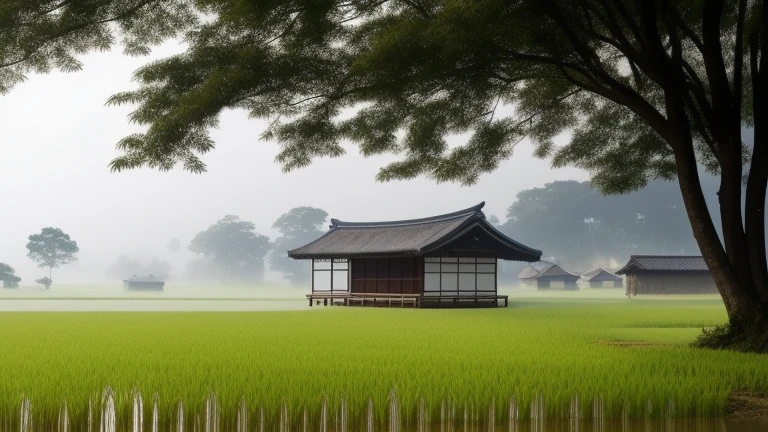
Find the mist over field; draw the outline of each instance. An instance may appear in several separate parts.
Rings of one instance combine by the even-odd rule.
[[[105,102],[111,94],[136,87],[131,78],[133,71],[150,60],[167,56],[181,50],[177,44],[166,44],[157,48],[149,58],[130,58],[117,51],[83,56],[83,71],[71,74],[34,75],[0,99],[0,126],[3,131],[0,193],[5,201],[0,216],[0,260],[14,267],[22,285],[34,285],[34,280],[48,273],[26,257],[28,236],[47,226],[60,228],[79,244],[78,261],[53,270],[55,284],[111,284],[132,273],[164,273],[179,283],[216,283],[216,276],[206,277],[205,263],[189,249],[193,237],[229,214],[254,224],[253,231],[274,241],[281,234],[272,226],[279,217],[295,207],[314,207],[328,212],[328,218],[363,221],[411,219],[454,211],[486,201],[484,212],[506,235],[545,252],[543,257],[569,266],[576,272],[599,266],[616,269],[623,264],[630,253],[697,253],[676,184],[658,181],[634,196],[605,197],[585,183],[589,173],[576,168],[551,169],[549,161],[532,157],[533,146],[525,140],[516,146],[513,156],[472,186],[435,182],[424,177],[409,181],[375,182],[375,175],[393,156],[362,157],[351,143],[345,146],[347,154],[341,158],[316,160],[311,166],[285,174],[274,159],[280,148],[276,143],[259,140],[266,123],[249,119],[244,111],[226,111],[212,136],[217,148],[203,158],[209,172],[195,175],[178,168],[166,173],[147,168],[112,174],[107,165],[119,153],[114,146],[123,137],[142,130],[128,121],[132,107],[105,107]],[[632,241],[612,235],[594,234],[596,229],[618,222],[637,225],[639,219],[644,225]],[[267,253],[260,284],[288,284]],[[513,282],[523,263],[502,263],[502,283]],[[703,181],[708,200],[716,200],[716,179],[709,177]],[[625,214],[614,214],[611,221],[594,221],[594,214],[608,215],[614,209],[625,209]],[[466,137],[452,136],[448,143],[458,146]],[[318,226],[318,234],[328,228],[326,223]],[[578,229],[592,238],[581,238]]]
[[[0,99],[0,126],[3,130],[0,193],[4,201],[0,215],[0,261],[13,265],[25,286],[46,273],[26,257],[27,237],[47,226],[59,227],[77,241],[80,248],[79,261],[53,270],[56,284],[119,282],[104,273],[121,254],[147,263],[154,257],[172,263],[172,274],[178,275],[195,255],[185,249],[196,234],[230,213],[255,224],[255,231],[274,239],[277,234],[271,227],[275,220],[293,207],[310,206],[324,209],[331,217],[350,220],[379,220],[413,218],[453,211],[486,201],[485,213],[504,221],[506,210],[519,191],[561,179],[587,180],[587,173],[577,169],[549,169],[549,162],[531,157],[532,145],[522,142],[515,150],[515,155],[492,174],[483,175],[477,185],[437,184],[428,179],[382,183],[373,180],[378,169],[392,158],[384,157],[362,158],[354,146],[348,146],[346,157],[318,160],[309,167],[285,175],[274,159],[279,149],[278,144],[258,140],[266,124],[248,119],[245,112],[230,111],[222,116],[219,130],[212,132],[218,148],[204,157],[209,171],[201,176],[182,171],[160,172],[148,169],[110,174],[107,164],[120,153],[114,147],[120,138],[141,130],[126,119],[131,107],[105,107],[105,100],[114,93],[135,87],[130,74],[149,59],[127,57],[118,51],[86,55],[82,72],[70,74],[31,75],[28,81]],[[176,45],[163,45],[150,58],[161,58],[179,50]],[[183,251],[172,253],[166,247],[172,238],[179,238]],[[267,271],[266,281],[281,282],[280,275]]]

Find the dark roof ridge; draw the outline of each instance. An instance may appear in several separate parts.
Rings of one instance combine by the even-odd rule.
[[[485,216],[481,210],[485,204],[484,201],[479,204],[465,209],[441,215],[415,219],[394,221],[368,222],[351,222],[341,221],[337,219],[331,219],[330,229],[347,228],[355,228],[403,226],[415,225],[438,222],[450,220],[475,215],[485,218]]]
[[[630,255],[630,258],[703,258],[703,256],[701,255],[666,255],[652,254],[648,255],[640,254],[638,255]]]

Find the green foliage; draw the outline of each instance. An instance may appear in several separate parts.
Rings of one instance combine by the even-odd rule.
[[[136,386],[144,396],[144,420],[150,422],[153,394],[159,395],[159,430],[176,430],[172,424],[181,400],[189,425],[205,410],[204,398],[215,391],[221,411],[222,430],[231,430],[239,404],[245,398],[252,426],[260,409],[264,408],[266,430],[276,430],[281,403],[288,404],[293,425],[300,425],[305,407],[316,430],[322,397],[329,401],[329,418],[334,418],[342,394],[348,405],[349,430],[362,430],[368,397],[374,401],[376,430],[386,429],[389,391],[396,388],[404,430],[413,430],[419,400],[423,397],[434,426],[443,398],[448,397],[455,403],[458,421],[465,406],[481,407],[479,417],[485,419],[492,402],[500,425],[506,418],[509,398],[516,397],[521,417],[529,417],[532,400],[539,394],[544,397],[547,417],[561,419],[576,394],[581,401],[581,417],[590,417],[593,398],[603,397],[606,416],[619,417],[626,403],[629,417],[645,418],[650,400],[652,417],[662,417],[671,398],[675,417],[722,415],[726,397],[732,391],[768,392],[768,363],[762,355],[690,348],[689,344],[703,328],[721,324],[727,320],[721,302],[710,297],[703,299],[566,300],[550,298],[517,300],[510,309],[480,310],[407,310],[372,308],[345,308],[313,311],[249,313],[44,313],[0,314],[0,376],[14,377],[0,382],[0,423],[18,421],[21,395],[30,398],[37,426],[55,423],[64,400],[68,404],[71,428],[84,431],[89,397],[97,408],[105,386],[115,390],[119,430],[129,430],[132,413],[130,391]]]
[[[15,269],[9,265],[4,263],[0,262],[0,281],[3,282],[3,288],[17,288],[21,278],[15,275]]]
[[[287,171],[308,165],[315,157],[336,157],[346,153],[339,143],[346,138],[358,144],[362,155],[393,153],[402,157],[380,171],[377,178],[384,181],[426,175],[438,181],[475,182],[481,174],[496,169],[522,138],[529,137],[537,144],[537,156],[553,156],[554,166],[575,165],[591,171],[595,185],[606,194],[637,190],[654,178],[670,179],[676,175],[672,144],[667,133],[665,91],[687,92],[685,86],[669,87],[651,58],[669,60],[669,50],[648,43],[639,32],[647,30],[662,39],[672,34],[681,40],[682,63],[671,65],[690,86],[689,118],[700,163],[718,169],[710,145],[714,133],[701,95],[710,92],[706,77],[714,70],[704,68],[701,40],[705,15],[701,1],[667,4],[660,11],[647,2],[627,0],[613,4],[597,1],[436,1],[427,3],[355,1],[345,3],[282,1],[253,3],[233,0],[209,0],[196,3],[200,10],[212,14],[212,19],[196,24],[186,36],[187,52],[147,65],[135,73],[141,88],[112,96],[110,104],[139,104],[130,120],[149,127],[145,133],[128,136],[117,146],[126,153],[112,162],[112,169],[117,171],[146,165],[168,170],[179,161],[189,170],[200,173],[206,167],[198,157],[214,148],[206,130],[217,125],[219,113],[227,109],[247,109],[253,117],[273,120],[264,137],[278,140],[283,148],[277,158]],[[736,35],[736,1],[728,1],[718,22],[718,34],[727,35],[723,62],[734,61],[730,48]],[[446,134],[468,133],[469,139],[458,147],[447,146]],[[759,10],[745,11],[750,26],[760,26]],[[570,140],[566,146],[554,146],[556,136],[570,131]],[[750,101],[750,80],[742,81],[743,100]],[[745,102],[743,123],[751,123],[751,107]],[[659,15],[648,22],[643,14]]]
[[[52,284],[52,281],[48,276],[35,280],[36,283],[44,285],[44,286],[46,290],[49,289]]]
[[[78,244],[59,228],[47,227],[41,230],[41,233],[30,235],[27,246],[28,252],[27,256],[33,261],[37,263],[39,267],[52,269],[76,261],[76,255],[79,251]]]
[[[9,265],[5,263],[0,262],[0,278],[4,275],[12,275],[15,273],[15,269]]]
[[[723,349],[759,353],[768,353],[768,334],[764,330],[752,329],[748,329],[745,331],[734,331],[730,324],[726,324],[703,329],[702,334],[698,336],[693,346],[700,348]]]
[[[27,73],[44,73],[54,70],[69,72],[78,71],[83,66],[76,57],[90,51],[105,51],[114,45],[118,36],[126,54],[133,55],[147,54],[150,47],[174,36],[197,21],[197,14],[187,0],[89,0],[70,1],[50,0],[24,0],[20,1],[5,1],[0,8],[0,94],[10,91],[14,85],[24,80]]]
[[[222,273],[223,281],[231,283],[237,282],[246,283],[258,282],[263,278],[264,266],[264,258],[270,248],[269,238],[254,232],[255,226],[252,222],[241,221],[238,216],[228,215],[209,228],[197,234],[190,244],[189,250],[212,260]]]
[[[293,260],[287,256],[287,251],[300,247],[318,238],[324,234],[325,230],[323,225],[328,217],[327,212],[318,208],[308,207],[297,207],[282,215],[276,220],[272,227],[280,232],[281,236],[276,238],[270,256],[270,264],[272,269],[283,273],[284,277],[294,285],[305,284],[310,280],[310,269],[305,261]]]

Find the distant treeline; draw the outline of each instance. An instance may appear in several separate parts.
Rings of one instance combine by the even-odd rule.
[[[273,241],[268,237],[257,232],[255,224],[249,221],[241,220],[237,215],[227,215],[195,236],[186,247],[176,237],[170,240],[167,248],[169,252],[176,253],[186,249],[198,256],[188,261],[184,270],[175,278],[186,282],[219,283],[230,285],[256,285],[263,282],[267,260],[272,270],[279,272],[294,285],[308,282],[310,278],[309,266],[304,262],[298,262],[287,257],[287,251],[312,241],[324,233],[323,225],[328,215],[324,210],[310,207],[296,207],[282,215],[274,222],[273,227],[282,234]],[[150,275],[171,278],[172,265],[167,261],[153,258],[151,262],[144,264],[127,256],[120,256],[108,270],[107,275],[112,278],[120,279],[138,275],[145,276]]]
[[[546,184],[542,187],[521,191],[516,200],[508,209],[505,222],[499,226],[500,230],[514,239],[543,251],[543,259],[553,261],[574,272],[586,271],[599,266],[609,269],[625,262],[630,254],[700,254],[693,236],[677,183],[659,180],[650,182],[645,188],[630,194],[604,196],[587,182],[559,181]],[[702,179],[702,185],[715,225],[720,227],[720,215],[716,210],[719,179],[706,174]],[[526,264],[512,263],[503,265],[505,271],[503,277],[506,282],[514,281],[518,272]]]

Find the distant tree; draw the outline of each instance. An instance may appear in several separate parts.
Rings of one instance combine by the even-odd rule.
[[[223,282],[232,283],[253,283],[262,281],[264,272],[264,258],[270,248],[269,238],[255,232],[255,225],[247,221],[241,221],[238,216],[228,215],[204,231],[197,234],[190,244],[190,251],[212,259],[220,270]]]
[[[605,196],[588,182],[566,181],[556,181],[537,188],[521,191],[507,213],[508,220],[502,225],[501,230],[510,236],[543,251],[548,256],[574,271],[586,271],[610,259],[625,260],[631,253],[695,254],[699,251],[687,219],[679,189],[673,182],[653,181],[644,189],[627,195]],[[710,197],[714,197],[717,186],[717,178],[705,175],[701,184]]]
[[[181,251],[181,241],[177,238],[172,238],[169,242],[167,246],[167,250],[172,252],[176,252]]]
[[[121,279],[136,275],[142,274],[142,265],[136,260],[121,254],[111,266],[107,268],[107,276]]]
[[[283,273],[283,277],[295,285],[306,283],[310,278],[310,269],[305,262],[294,260],[287,256],[287,251],[299,247],[316,239],[324,233],[323,225],[328,216],[327,212],[321,209],[310,207],[296,207],[279,217],[271,227],[280,231],[281,236],[276,239],[270,257],[270,263],[272,269]]]
[[[52,283],[52,279],[48,277],[42,277],[44,278],[37,279],[36,282],[40,284],[44,285],[44,286],[46,290],[49,289]]]
[[[169,276],[172,266],[169,262],[164,260],[160,260],[155,257],[153,257],[151,261],[144,267],[145,269],[143,273],[146,274],[157,276],[165,278]]]
[[[107,276],[121,279],[130,277],[134,275],[142,275],[140,276],[152,275],[162,277],[167,277],[170,273],[172,266],[169,262],[159,260],[153,257],[151,261],[145,265],[134,259],[121,255],[107,270]]]
[[[47,227],[42,229],[41,234],[34,234],[29,236],[29,241],[27,245],[28,253],[28,257],[42,268],[49,268],[48,283],[46,288],[50,287],[51,281],[52,269],[67,264],[76,260],[76,255],[79,251],[78,244],[59,228]]]
[[[217,264],[209,257],[202,256],[188,261],[182,276],[185,281],[203,283],[209,283],[222,280],[221,270]]]
[[[9,265],[4,263],[0,262],[0,279],[3,283],[3,288],[17,288],[21,278],[15,275],[15,269]]]

